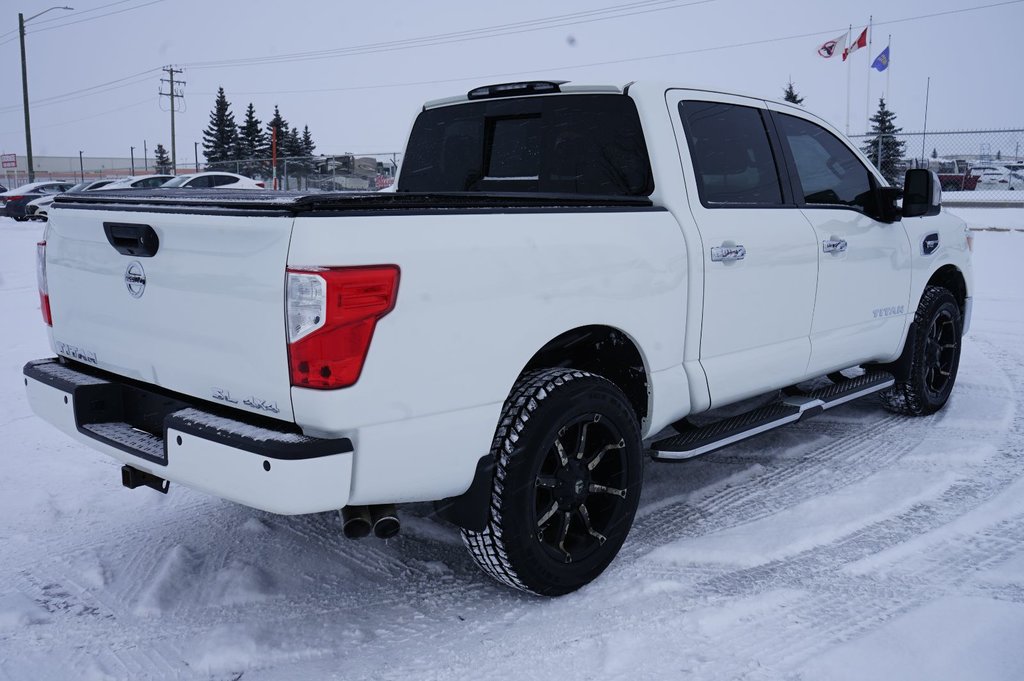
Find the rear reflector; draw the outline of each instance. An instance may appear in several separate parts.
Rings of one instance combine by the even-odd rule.
[[[46,263],[45,259],[46,251],[46,241],[37,242],[37,282],[40,301],[40,307],[44,322],[48,325],[52,327],[52,317],[48,289],[46,273]]]
[[[353,385],[360,376],[377,322],[395,307],[400,271],[396,265],[362,267],[287,269],[287,316],[291,385],[317,389],[336,389]]]

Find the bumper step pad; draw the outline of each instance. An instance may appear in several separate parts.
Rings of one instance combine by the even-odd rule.
[[[777,403],[760,407],[745,413],[723,419],[703,426],[687,428],[684,432],[654,442],[650,447],[656,460],[682,460],[712,451],[778,427],[816,415],[826,410],[892,386],[896,380],[890,373],[878,371],[870,371],[862,375],[797,396],[789,396]]]

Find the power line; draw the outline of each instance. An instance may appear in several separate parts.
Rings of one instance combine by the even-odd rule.
[[[792,35],[678,51],[580,64],[548,67],[510,72],[423,81],[313,89],[261,91],[235,91],[235,95],[297,94],[384,89],[428,85],[435,85],[468,81],[480,81],[536,73],[540,71],[550,72],[612,65],[725,50],[832,34],[847,30],[834,28]],[[1002,2],[969,8],[965,8],[908,17],[881,22],[875,22],[875,26],[895,24],[1022,3],[1024,0],[1010,0]],[[195,94],[210,95],[215,93],[200,92]]]
[[[148,76],[160,70],[159,68],[153,68],[138,73],[84,88],[44,98],[32,100],[31,104],[33,107],[50,105],[67,101],[91,94],[98,94],[123,87],[140,83],[148,79]],[[0,107],[0,113],[21,110],[21,104]],[[135,82],[123,83],[134,79]]]
[[[187,63],[188,68],[206,69],[315,60],[384,52],[441,45],[536,31],[566,26],[590,23],[711,3],[717,0],[693,0],[689,2],[678,0],[645,0],[645,1],[525,21],[394,41],[367,44],[335,49],[214,61]]]
[[[666,4],[666,0],[614,6],[607,8],[528,21],[390,42],[374,43],[346,48],[206,62],[188,63],[189,68],[208,69],[316,60],[433,46],[548,29],[563,26],[595,22],[685,7],[715,1],[709,0],[678,4],[678,0],[666,7],[650,7]],[[842,27],[777,38],[759,40],[670,53],[621,61],[631,61],[681,55],[764,44],[777,41],[808,37],[843,31]],[[875,27],[1019,4],[1024,0],[1007,0],[979,6],[930,13],[876,23]],[[581,15],[619,12],[615,15],[581,19]],[[597,64],[602,65],[619,62],[610,61]]]
[[[64,14],[54,18],[41,20],[33,23],[40,25],[64,21],[80,15],[91,13],[109,7],[124,4],[135,0],[119,0],[114,2],[87,9],[72,12],[68,14]]]
[[[236,94],[262,95],[267,94],[293,94],[382,89],[426,85],[433,85],[494,78],[500,78],[541,71],[569,70],[626,63],[761,45],[774,42],[800,39],[841,32],[844,28],[832,28],[779,37],[641,56],[604,61],[484,75],[422,81],[333,88],[237,92]],[[143,82],[142,80],[121,85],[116,84],[161,70],[155,67],[143,72],[86,88],[53,96],[39,100],[39,105],[43,106],[60,103]],[[876,23],[875,26],[890,25],[938,17],[977,11],[1019,4],[1024,0],[1007,0],[979,6],[923,14]],[[620,8],[633,8],[643,5],[651,5],[657,3],[647,2],[616,6]],[[0,114],[19,110],[21,106],[0,107]],[[210,66],[196,67],[214,69],[216,62],[198,62]],[[615,8],[606,8],[594,12],[607,11]],[[425,40],[431,36],[409,40]],[[546,19],[539,19],[532,22],[542,22]],[[490,29],[484,28],[476,31],[485,31]],[[388,43],[375,43],[374,45],[383,45]],[[529,22],[517,22],[521,25]],[[207,95],[213,93],[196,93]]]
[[[107,17],[138,9],[166,1],[164,0],[150,0],[149,2],[100,15],[65,22],[35,30],[28,32],[31,34],[52,30]]]
[[[152,97],[148,98],[110,110],[77,119],[33,127],[40,128],[47,128],[63,126],[117,113],[121,111],[137,107],[148,103],[152,103]]]

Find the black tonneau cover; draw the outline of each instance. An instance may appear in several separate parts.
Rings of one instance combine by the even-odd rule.
[[[157,188],[140,190],[75,192],[56,196],[54,207],[102,210],[140,210],[154,212],[165,212],[286,214],[412,211],[416,212],[472,209],[491,210],[518,210],[566,208],[618,209],[636,210],[654,206],[648,197],[609,196],[593,196],[574,194],[498,193],[471,192],[453,193],[370,192],[364,193],[342,192],[314,193],[246,190]]]

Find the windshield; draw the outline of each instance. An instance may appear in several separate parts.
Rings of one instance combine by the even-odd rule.
[[[487,100],[426,110],[419,115],[410,136],[405,163],[399,179],[397,192],[504,192],[559,193],[622,196],[648,196],[653,190],[653,179],[644,138],[634,101],[623,95],[572,95]]]
[[[163,187],[181,187],[190,180],[194,176],[190,175],[182,175],[169,180],[161,185]]]
[[[82,182],[74,185],[68,190],[69,192],[82,191],[92,183],[89,182]]]

